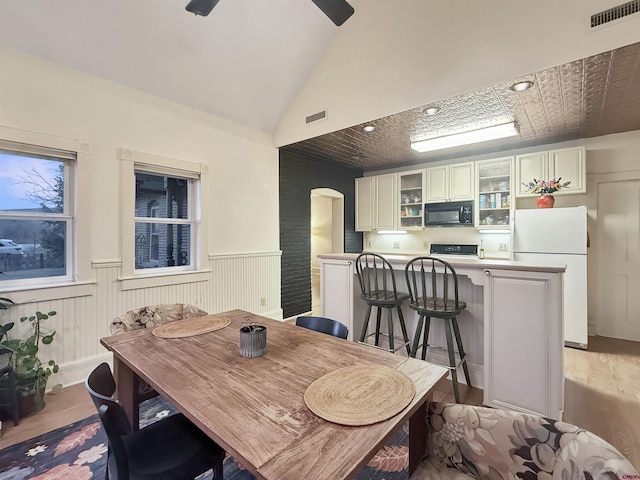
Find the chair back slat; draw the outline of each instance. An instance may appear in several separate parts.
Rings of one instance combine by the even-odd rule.
[[[427,309],[442,310],[446,312],[453,312],[459,309],[457,275],[452,265],[441,259],[434,257],[423,256],[416,257],[408,262],[405,268],[405,276],[412,304]],[[441,288],[439,289],[439,277],[441,275]]]
[[[379,255],[371,253],[363,253],[358,256],[356,260],[356,271],[358,276],[362,297],[373,298],[380,300],[397,300],[398,298],[395,279],[392,266],[386,259]]]

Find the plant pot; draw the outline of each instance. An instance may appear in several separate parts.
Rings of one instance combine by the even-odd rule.
[[[25,396],[22,391],[18,396],[19,412],[20,419],[21,418],[28,416],[41,410],[45,407],[44,397],[46,386],[46,382],[41,382],[37,391],[35,389],[35,379],[23,379],[17,378],[17,384],[18,390],[28,389],[30,391]]]
[[[538,208],[553,208],[555,200],[553,195],[542,195],[537,198],[537,204]]]
[[[267,345],[267,330],[265,326],[252,324],[244,326],[240,329],[240,346],[239,350],[241,356],[252,358],[261,356],[265,354]]]

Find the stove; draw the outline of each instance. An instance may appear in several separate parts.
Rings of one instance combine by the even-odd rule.
[[[449,258],[456,259],[454,258],[463,259],[478,259],[478,245],[474,244],[431,244],[430,251],[430,255],[443,258],[445,260]]]

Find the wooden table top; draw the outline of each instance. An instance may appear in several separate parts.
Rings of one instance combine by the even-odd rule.
[[[405,357],[238,310],[218,314],[231,319],[231,325],[216,331],[186,338],[160,338],[145,329],[101,339],[101,343],[134,372],[161,393],[241,464],[259,478],[284,480],[289,479],[336,479],[351,478],[386,442],[393,432],[418,410],[437,383],[447,376],[448,369],[419,360]],[[417,391],[414,399],[402,412],[388,420],[364,427],[348,427],[326,421],[314,415],[304,404],[304,392],[312,382],[327,373],[342,367],[369,362],[388,366],[403,372],[413,380]],[[247,322],[255,322],[267,326],[267,353],[258,358],[245,358],[239,355],[239,329]]]

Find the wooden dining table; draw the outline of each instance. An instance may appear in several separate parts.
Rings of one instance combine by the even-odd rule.
[[[133,428],[138,428],[137,384],[141,378],[161,394],[237,461],[258,479],[281,480],[336,480],[353,478],[404,423],[409,422],[409,472],[413,473],[425,451],[426,430],[425,407],[436,385],[447,376],[447,369],[424,361],[395,354],[240,310],[233,310],[216,315],[230,319],[230,325],[215,331],[182,338],[161,338],[144,329],[101,339],[102,345],[112,352],[118,399],[124,408]],[[405,374],[414,382],[416,394],[407,406],[391,418],[366,426],[347,426],[324,420],[307,408],[304,399],[305,390],[316,380],[337,369],[358,364],[385,365]],[[267,326],[267,351],[261,357],[247,358],[239,354],[239,329],[250,322]]]

